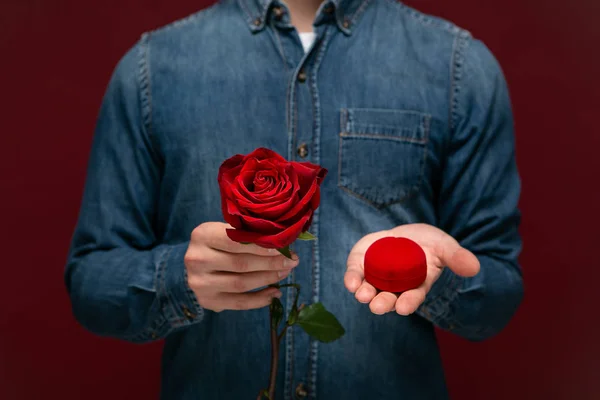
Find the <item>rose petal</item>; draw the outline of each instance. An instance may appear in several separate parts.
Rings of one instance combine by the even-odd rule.
[[[244,161],[250,159],[255,158],[259,160],[267,159],[271,159],[279,163],[286,163],[287,161],[282,156],[270,149],[261,147],[256,149],[252,152],[245,156]]]
[[[326,175],[327,175],[328,171],[327,169],[321,168],[317,176],[317,180],[316,181],[319,188],[315,194],[312,199],[312,206],[313,210],[317,209],[320,203],[320,186]]]
[[[319,167],[321,170],[315,170],[316,175],[313,179],[312,183],[308,189],[303,195],[299,193],[300,197],[299,201],[294,206],[294,207],[278,218],[276,222],[283,223],[296,220],[297,217],[305,214],[308,209],[316,210],[320,203],[320,184],[328,171]]]
[[[297,222],[285,230],[275,235],[264,235],[259,233],[246,231],[238,229],[227,229],[226,232],[229,238],[237,242],[243,242],[254,243],[262,247],[269,248],[275,248],[279,249],[287,247],[296,240],[306,223],[312,217],[312,212],[305,215]]]
[[[254,216],[261,217],[275,221],[282,215],[288,211],[298,200],[298,194],[297,196],[298,187],[293,191],[293,195],[283,201],[268,203],[257,204],[241,200],[237,200],[239,206],[243,208],[254,215]]]
[[[267,191],[260,193],[254,193],[254,199],[259,202],[270,201],[280,199],[284,199],[288,197],[292,194],[293,185],[288,180],[280,182]]]
[[[233,191],[239,190],[241,192],[236,194],[240,198],[244,198],[248,201],[254,203],[262,204],[268,201],[270,202],[279,200],[283,201],[293,194],[291,190],[293,186],[288,183],[289,181],[286,175],[285,180],[285,186],[282,186],[282,190],[278,193],[261,193],[259,194],[251,192],[248,188],[243,185],[237,184],[232,187]]]
[[[287,178],[289,179],[284,191],[266,200],[266,196],[254,199],[259,204],[268,204],[270,207],[257,207],[240,201],[240,206],[252,211],[255,215],[271,219],[278,219],[283,214],[296,204],[299,198],[298,194],[299,190],[298,178],[293,169],[288,167],[290,174]],[[281,199],[286,199],[285,203],[278,201]],[[254,201],[250,201],[250,203],[254,203]]]
[[[276,181],[282,180],[287,181],[287,176],[285,173],[285,169],[280,165],[275,164],[270,160],[264,160],[260,161],[253,159],[250,160],[244,165],[235,181],[245,195],[249,200],[258,199],[257,195],[255,193],[254,183],[256,175],[263,171],[272,174],[275,178]]]
[[[299,215],[304,214],[305,210],[312,207],[313,203],[312,202],[313,196],[319,191],[319,187],[315,179],[313,183],[307,193],[302,197],[299,200],[291,209],[277,219],[277,222],[283,223],[289,220],[293,219]]]
[[[238,185],[231,185],[232,197],[236,199],[240,205],[240,206],[244,207],[250,204],[260,205],[268,203],[275,205],[286,201],[295,193],[291,190],[293,186],[289,185],[285,190],[274,195],[268,196],[266,194],[260,195],[256,195],[246,190],[248,189]],[[246,205],[242,205],[243,202]]]
[[[224,204],[223,209],[223,214],[225,221],[231,225],[235,228],[240,229],[244,227],[240,218],[241,213],[237,206],[233,201],[229,199],[225,199],[223,203]]]
[[[262,170],[258,171],[254,178],[254,193],[261,193],[267,191],[281,182],[278,178],[279,174],[275,171],[271,170]]]
[[[277,164],[272,161],[274,160],[258,160],[253,158],[248,160],[244,163],[242,168],[239,174],[239,179],[248,190],[250,192],[254,192],[254,183],[256,176],[260,174],[262,171],[266,172],[270,172],[273,176],[277,177],[280,172],[283,172],[283,169]]]
[[[226,172],[232,169],[241,165],[245,157],[246,156],[240,155],[238,154],[224,161],[219,168],[218,176],[219,178]]]
[[[294,171],[298,177],[298,181],[300,186],[300,190],[301,196],[308,191],[313,182],[319,175],[321,167],[308,163],[303,163],[293,162],[290,166]]]
[[[227,187],[232,185],[235,181],[242,167],[241,165],[230,170],[224,172],[220,177],[219,181],[219,185],[222,187]]]
[[[258,218],[247,215],[239,216],[243,222],[243,228],[239,229],[265,234],[276,234],[286,229],[286,225],[281,225],[263,218]]]
[[[221,207],[223,215],[226,221],[233,226],[241,224],[236,218],[228,215],[226,202],[227,198],[231,198],[231,188],[232,181],[242,168],[240,164],[245,157],[241,155],[236,155],[224,161],[219,168],[218,174],[218,178],[217,178],[221,195]]]
[[[257,194],[267,192],[277,185],[277,174],[272,171],[265,171],[263,170],[258,172],[255,176],[253,181],[254,189],[254,193]]]
[[[312,221],[314,216],[314,212],[312,212],[310,217],[302,229],[302,232],[305,232],[309,230],[312,223]]]

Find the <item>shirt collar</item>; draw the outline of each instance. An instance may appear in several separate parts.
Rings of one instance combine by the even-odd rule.
[[[317,12],[315,22],[317,25],[330,18],[335,18],[336,24],[339,29],[349,36],[362,13],[367,6],[372,0],[324,0]],[[276,15],[277,8],[283,9],[284,5],[278,0],[238,0],[245,17],[250,30],[254,33],[262,31],[269,19]]]

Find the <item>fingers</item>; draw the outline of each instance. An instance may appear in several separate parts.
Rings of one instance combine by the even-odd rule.
[[[352,270],[348,270],[345,274],[344,279],[344,284],[348,291],[352,293],[353,293],[357,292],[361,285],[362,281],[362,276],[361,274],[357,272]]]
[[[261,271],[274,271],[289,270],[295,267],[299,264],[299,258],[294,254],[291,256],[295,259],[291,260],[281,255],[277,257],[267,257],[251,254],[239,254],[229,253],[222,251],[212,251],[206,257],[205,263],[210,266],[209,270],[216,271],[222,271],[240,273],[247,273]]]
[[[426,292],[427,292],[425,283],[418,288],[401,293],[400,296],[390,292],[378,292],[377,289],[365,281],[360,286],[356,292],[355,297],[360,303],[369,304],[370,309],[374,314],[381,315],[395,310],[398,314],[406,316],[415,312],[420,305],[425,299]]]
[[[369,308],[373,314],[381,315],[395,310],[399,315],[407,316],[414,313],[425,300],[426,290],[424,286],[401,293],[400,296],[390,292],[381,292],[377,294],[376,289],[367,284],[363,284],[356,294],[357,300],[362,303],[369,303]]]
[[[267,249],[254,244],[243,244],[232,240],[227,236],[226,229],[231,228],[231,225],[218,222],[207,222],[196,227],[192,233],[192,241],[196,241],[205,245],[210,248],[228,253],[245,254],[252,254],[262,256],[278,256],[281,254],[275,249]]]
[[[280,298],[282,294],[278,289],[272,288],[267,288],[259,291],[248,293],[221,293],[216,297],[209,299],[204,302],[204,307],[212,310],[218,312],[225,310],[248,310],[261,308],[269,305],[274,297]]]
[[[381,292],[372,300],[369,307],[370,307],[371,312],[378,315],[382,315],[393,310],[394,310],[396,302],[398,296],[392,293],[388,292]]]
[[[365,236],[355,245],[348,256],[347,265],[347,270],[344,277],[344,284],[348,291],[354,294],[359,303],[368,303],[372,313],[380,315],[395,310],[398,314],[406,316],[414,313],[425,300],[430,287],[441,274],[442,268],[447,267],[459,276],[468,277],[476,275],[480,270],[480,265],[476,256],[471,252],[461,246],[454,238],[442,231],[423,225],[413,225],[406,236],[415,238],[426,251],[428,263],[428,273],[425,282],[418,288],[406,291],[399,295],[388,292],[380,292],[364,280],[364,255],[370,244],[380,237],[389,236],[389,232],[383,232]]]
[[[244,293],[262,287],[277,283],[286,278],[291,273],[291,269],[274,272],[252,272],[240,274],[236,273],[220,272],[209,274],[206,279],[206,284],[213,291],[228,293]]]
[[[466,249],[460,246],[458,242],[449,235],[445,235],[438,244],[436,251],[437,255],[440,259],[441,263],[449,268],[458,275],[465,277],[471,277],[476,275],[480,269],[480,265],[476,256]]]
[[[354,293],[358,290],[364,279],[364,259],[366,251],[370,245],[378,239],[388,236],[390,232],[386,230],[366,235],[355,244],[348,255],[347,262],[347,270],[344,277],[344,284],[348,291]]]
[[[395,308],[396,312],[400,315],[407,316],[415,312],[418,308],[425,300],[426,295],[427,291],[424,284],[418,288],[401,293],[395,302]]]
[[[377,294],[377,289],[367,282],[366,281],[361,284],[359,288],[355,294],[355,298],[360,302],[365,304],[371,302]]]
[[[344,282],[346,289],[352,293],[356,293],[362,283],[364,279],[364,268],[363,264],[364,260],[364,252],[361,252],[353,250],[350,253],[347,260],[347,270],[344,277]]]

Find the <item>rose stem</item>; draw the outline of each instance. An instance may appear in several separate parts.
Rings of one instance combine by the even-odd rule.
[[[268,391],[270,400],[275,400],[275,390],[277,374],[279,354],[279,342],[277,333],[276,328],[271,326],[270,334],[271,338],[271,355],[272,353],[271,362],[271,368],[269,386]],[[272,314],[270,311],[270,316]]]
[[[281,341],[284,337],[289,326],[286,324],[281,333],[278,336],[275,329],[271,329],[271,344],[272,348],[271,369],[269,388],[268,391],[270,400],[274,400],[276,380],[278,368],[278,364],[279,352]]]
[[[268,392],[270,400],[275,400],[275,390],[278,367],[280,344],[285,335],[289,325],[286,323],[282,331],[278,336],[277,331],[277,327],[273,328],[272,323],[270,323],[271,349],[271,365],[270,378]],[[278,285],[279,288],[286,287],[293,287],[299,292],[300,288],[300,284],[290,284]],[[269,315],[269,321],[273,320],[272,319],[272,312],[270,308]]]
[[[277,373],[278,369],[279,351],[281,341],[285,335],[289,325],[286,324],[281,333],[278,336],[276,326],[274,329],[271,322],[273,317],[271,309],[269,307],[269,320],[271,344],[271,368],[268,392],[269,400],[274,400]],[[299,284],[292,283],[290,284],[285,284],[281,285],[277,284],[270,285],[270,286],[279,288],[288,287],[294,287],[299,292],[300,288]],[[264,392],[262,389],[257,398],[257,400],[261,400]],[[301,305],[301,309],[304,305]]]

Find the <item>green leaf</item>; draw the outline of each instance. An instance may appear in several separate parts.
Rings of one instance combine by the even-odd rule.
[[[281,302],[278,298],[273,298],[270,306],[271,316],[271,325],[272,329],[277,329],[278,326],[283,318],[284,310],[283,306]]]
[[[338,339],[345,334],[345,330],[334,315],[325,309],[322,303],[319,302],[304,308],[299,312],[297,322],[307,334],[319,341],[327,343]]]
[[[316,238],[316,236],[312,235],[310,232],[306,231],[307,232],[303,232],[298,236],[298,240],[308,241],[317,239]]]
[[[292,256],[290,251],[289,246],[284,247],[286,248],[277,249],[281,254],[290,259],[292,259]]]

